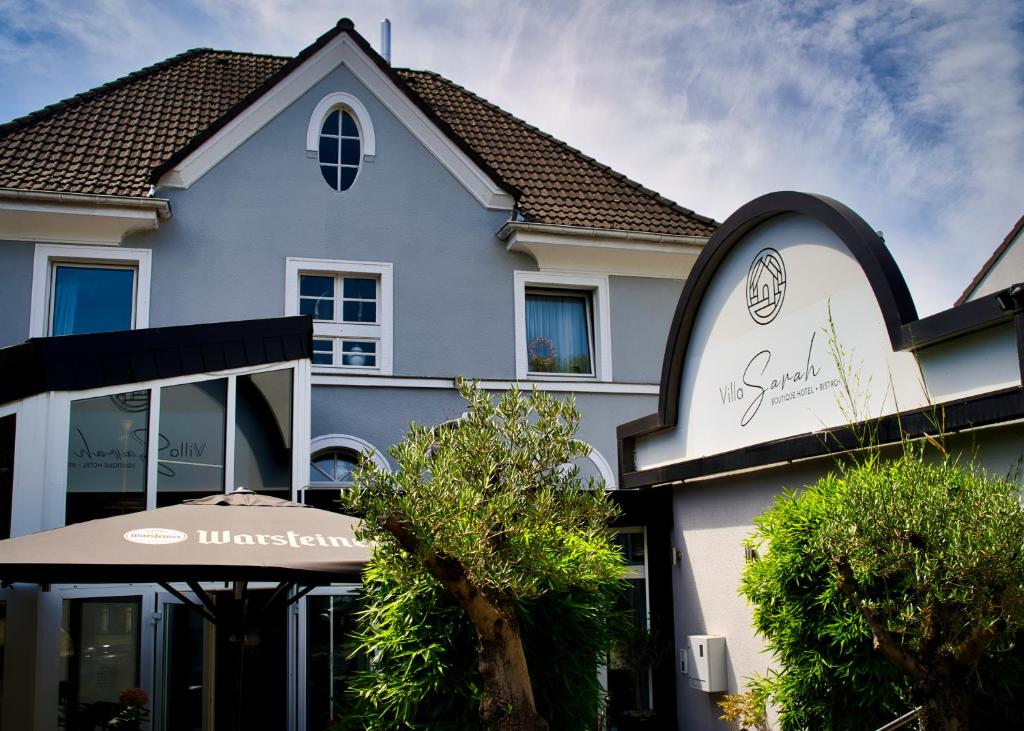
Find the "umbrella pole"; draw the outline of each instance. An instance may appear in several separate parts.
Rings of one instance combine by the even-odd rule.
[[[238,657],[236,706],[234,716],[234,731],[242,731],[242,711],[244,703],[244,678],[245,646],[247,634],[246,610],[247,592],[247,581],[234,581],[234,595],[239,611],[237,617],[239,631],[238,640]]]

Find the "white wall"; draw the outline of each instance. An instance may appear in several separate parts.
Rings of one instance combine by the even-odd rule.
[[[835,466],[833,458],[827,457],[801,463],[692,483],[676,488],[673,499],[674,545],[683,553],[680,565],[673,568],[675,636],[675,658],[690,634],[718,634],[726,636],[728,693],[743,692],[746,679],[768,669],[772,659],[763,652],[763,640],[753,633],[751,608],[738,592],[744,566],[743,540],[753,532],[753,521],[787,488],[797,489],[815,481]],[[976,463],[994,476],[1012,477],[1024,483],[1019,468],[1024,452],[1024,422],[983,429],[950,438],[947,446],[967,464],[976,454]],[[709,694],[689,688],[689,678],[680,673],[676,662],[678,728],[693,731],[728,729],[727,724],[718,720],[720,694]]]

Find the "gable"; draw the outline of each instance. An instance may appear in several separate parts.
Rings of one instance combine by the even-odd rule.
[[[1024,228],[1024,216],[1022,216],[993,253],[958,299],[956,304],[960,304],[992,293],[1024,281]]]
[[[370,54],[377,55],[354,34],[340,32],[335,35],[328,34],[295,59],[296,63],[278,79],[243,102],[240,108],[231,112],[156,170],[154,175],[160,187],[188,188],[333,71],[343,66],[384,105],[477,200],[487,208],[511,209],[514,204],[513,194],[486,171],[452,140],[395,83]],[[338,28],[351,30],[351,23]]]
[[[661,430],[636,440],[636,468],[647,469],[813,432],[924,405],[926,401],[914,354],[901,351],[904,324],[917,319],[907,288],[882,240],[853,212],[828,198],[781,192],[753,201],[731,217],[705,249],[681,298],[666,353],[659,415]]]

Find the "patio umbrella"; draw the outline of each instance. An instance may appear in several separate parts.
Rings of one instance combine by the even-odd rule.
[[[252,580],[278,582],[275,600],[297,586],[305,587],[301,594],[316,586],[334,582],[355,581],[370,555],[371,546],[355,538],[358,519],[239,488],[232,493],[213,495],[162,508],[84,522],[0,542],[0,583],[28,582],[41,584],[106,582],[159,583],[181,599],[180,592],[169,585],[173,582],[185,582],[202,601],[201,611],[213,622],[218,619],[207,594],[198,584],[202,581],[235,582],[236,593]]]
[[[239,684],[237,707],[231,727],[240,728],[243,694],[241,682],[242,644],[248,630],[273,609],[295,602],[315,587],[334,582],[359,581],[359,575],[370,556],[372,546],[355,538],[358,519],[239,488],[232,493],[213,495],[162,508],[84,522],[11,539],[0,541],[0,582],[5,585],[17,582],[41,583],[45,588],[54,583],[157,583],[213,623],[223,626],[239,644]],[[235,598],[245,608],[248,582],[274,582],[278,585],[258,610],[239,616],[231,611],[220,611],[212,596],[199,584],[203,582],[232,582]],[[194,601],[171,583],[184,582],[199,601]]]

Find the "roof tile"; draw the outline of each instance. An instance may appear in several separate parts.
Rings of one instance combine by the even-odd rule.
[[[154,171],[167,162],[287,64],[289,58],[204,49],[194,49],[0,126],[0,187],[129,196],[148,196]],[[437,117],[506,184],[521,192],[517,207],[525,220],[550,224],[704,237],[712,235],[718,224],[668,200],[435,73],[395,68],[392,76]]]

